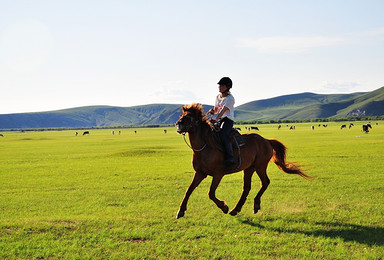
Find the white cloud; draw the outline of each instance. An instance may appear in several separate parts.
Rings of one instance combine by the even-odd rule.
[[[150,100],[152,100],[157,103],[178,103],[182,104],[187,103],[197,102],[197,98],[192,88],[189,90],[187,89],[186,84],[180,81],[172,81],[174,82],[169,82],[165,85],[164,86],[160,86],[154,93],[150,95]]]
[[[361,34],[362,37],[367,36],[379,36],[384,35],[384,27],[380,27],[382,28],[379,28],[367,31]]]
[[[262,53],[301,53],[310,51],[312,49],[316,48],[340,45],[348,43],[357,42],[364,40],[370,39],[376,36],[380,36],[384,35],[384,27],[374,29],[361,32],[345,34],[338,37],[326,36],[283,36],[261,37],[257,38],[251,37],[242,37],[237,39],[237,41],[241,46],[249,48],[253,48]]]
[[[329,81],[327,81],[323,83],[318,91],[320,93],[348,93],[356,91],[358,91],[358,89],[362,87],[362,84],[361,84],[357,82],[349,82],[337,81],[333,82]]]
[[[307,37],[303,36],[294,37],[276,36],[274,37],[248,38],[239,38],[238,41],[242,46],[246,47],[253,48],[262,53],[300,53],[309,51],[310,49],[328,46],[332,46],[342,44],[349,40],[345,38],[336,37],[316,36],[311,36]]]

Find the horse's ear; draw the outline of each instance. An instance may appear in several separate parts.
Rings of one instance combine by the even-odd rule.
[[[189,104],[191,105],[186,105],[182,106],[183,113],[184,112],[190,112],[194,110],[194,104]]]

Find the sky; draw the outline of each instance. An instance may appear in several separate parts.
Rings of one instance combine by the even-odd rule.
[[[212,105],[218,92],[218,82],[221,77],[228,76],[233,80],[232,92],[236,101],[235,107],[248,102],[284,95],[311,92],[321,94],[368,92],[384,86],[384,0],[196,0],[192,1],[178,0],[68,0],[64,1],[40,0],[0,0],[0,114],[48,111],[82,106],[103,105],[126,107],[158,103],[177,104],[199,103]]]

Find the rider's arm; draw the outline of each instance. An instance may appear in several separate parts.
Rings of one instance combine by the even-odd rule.
[[[222,110],[220,112],[217,117],[217,120],[220,120],[226,111],[229,111],[229,108],[225,106],[224,106]]]
[[[218,111],[218,107],[217,106],[213,108],[208,111],[208,113],[212,114],[212,115],[217,113]]]

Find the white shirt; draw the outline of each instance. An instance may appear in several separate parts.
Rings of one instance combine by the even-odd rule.
[[[218,109],[217,115],[218,114],[221,112],[224,107],[227,107],[229,110],[226,111],[222,117],[222,118],[227,117],[230,119],[234,121],[234,108],[235,100],[231,93],[228,96],[224,97],[220,96],[222,95],[220,93],[216,98],[215,105]]]

